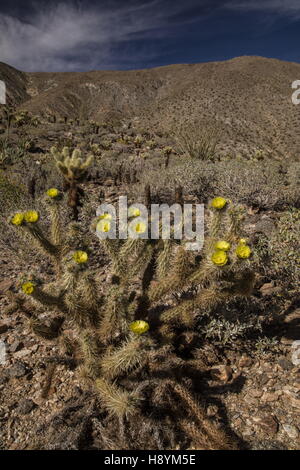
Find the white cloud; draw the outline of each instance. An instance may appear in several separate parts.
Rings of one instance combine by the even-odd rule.
[[[53,6],[37,5],[34,11],[29,11],[25,17],[19,18],[11,15],[0,13],[0,60],[25,71],[68,71],[116,68],[136,68],[141,63],[149,62],[162,52],[163,43],[158,47],[152,41],[176,34],[176,27],[199,19],[202,10],[204,19],[208,13],[213,14],[218,9],[224,8],[241,11],[262,11],[288,15],[292,18],[300,19],[300,0],[294,0],[188,0],[177,2],[170,0],[125,0],[121,3],[112,1],[98,2],[98,6],[84,6],[84,2],[74,4],[66,1]],[[133,50],[132,39],[141,41]],[[189,10],[197,13],[187,14]]]
[[[287,15],[292,18],[298,19],[300,16],[300,4],[299,0],[236,0],[232,0],[227,3],[226,7],[231,9],[243,11],[263,11],[283,15],[281,14]]]
[[[154,1],[135,5],[127,4],[126,8],[111,9],[87,8],[70,4],[59,4],[54,7],[50,7],[37,10],[26,20],[7,15],[0,14],[0,60],[25,71],[68,71],[98,68],[107,64],[114,66],[112,54],[113,48],[117,45],[124,44],[124,48],[133,35],[138,38],[148,34],[152,29],[154,37],[156,28],[161,35],[167,22],[168,10],[162,7],[161,0],[152,0]]]

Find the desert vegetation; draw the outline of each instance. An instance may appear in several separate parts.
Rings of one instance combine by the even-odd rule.
[[[0,413],[6,430],[0,440],[0,448],[55,449],[200,449],[297,448],[297,411],[299,404],[296,373],[297,369],[291,358],[291,348],[298,335],[299,301],[299,190],[300,164],[297,155],[286,158],[250,144],[247,152],[224,151],[224,131],[217,120],[169,129],[145,126],[136,120],[114,115],[105,120],[90,119],[83,111],[73,116],[64,110],[54,109],[37,115],[30,110],[10,106],[3,109],[0,127],[0,197],[2,212],[0,243],[2,261],[0,338],[7,346],[8,363],[0,366],[2,402]],[[136,237],[125,240],[100,240],[96,233],[105,232],[111,221],[107,212],[96,216],[96,208],[103,202],[116,204],[120,195],[126,195],[133,208],[129,214],[132,224],[140,215],[134,204],[205,203],[205,242],[202,250],[194,252],[185,249],[186,240],[146,240],[142,238],[144,227],[136,221]]]

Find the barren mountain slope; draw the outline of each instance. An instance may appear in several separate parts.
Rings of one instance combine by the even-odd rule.
[[[240,57],[229,61],[187,65],[175,65],[139,71],[101,71],[81,73],[36,73],[22,74],[9,67],[0,64],[0,78],[4,77],[8,82],[9,93],[16,96],[19,103],[21,94],[20,77],[25,85],[28,97],[22,88],[23,106],[35,113],[53,112],[60,116],[87,118],[102,121],[111,117],[136,119],[142,126],[153,128],[169,128],[187,121],[194,121],[200,124],[216,126],[221,132],[220,149],[226,152],[253,152],[257,149],[264,149],[274,154],[289,155],[297,155],[300,142],[298,127],[300,123],[299,108],[291,103],[292,82],[300,78],[300,64],[256,57]],[[17,85],[15,94],[14,80]]]

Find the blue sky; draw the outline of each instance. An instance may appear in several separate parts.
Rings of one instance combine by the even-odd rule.
[[[81,71],[107,69],[137,69],[179,63],[193,63],[224,60],[243,55],[256,55],[281,59],[300,63],[300,0],[121,0],[47,1],[13,0],[9,2],[0,0],[0,60],[24,71]]]

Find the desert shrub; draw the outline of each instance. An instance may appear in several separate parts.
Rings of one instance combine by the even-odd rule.
[[[264,356],[270,354],[274,355],[274,352],[279,352],[280,350],[279,346],[280,344],[277,338],[275,337],[270,338],[265,336],[261,336],[255,341],[254,345],[255,349],[254,352],[260,356]]]
[[[5,175],[3,171],[0,171],[0,191],[1,211],[3,216],[7,216],[10,212],[26,206],[28,203],[28,195],[25,187],[19,184],[14,183]]]
[[[86,238],[77,223],[63,224],[61,219],[62,193],[52,187],[45,196],[50,216],[50,228],[46,231],[40,224],[40,212],[33,210],[12,214],[8,222],[18,230],[19,236],[30,237],[36,247],[53,265],[55,276],[49,283],[36,272],[26,273],[20,281],[21,294],[15,297],[15,308],[24,309],[34,333],[48,341],[64,334],[64,326],[71,327],[77,339],[73,349],[73,359],[81,369],[81,375],[95,392],[101,412],[102,448],[112,448],[143,449],[186,448],[191,445],[200,449],[237,449],[237,443],[221,428],[216,427],[208,418],[197,394],[197,384],[203,365],[196,357],[200,345],[195,328],[197,316],[214,310],[217,306],[235,298],[247,298],[251,295],[255,278],[251,265],[251,249],[240,237],[240,211],[223,198],[216,198],[211,202],[205,243],[202,252],[191,252],[185,249],[186,241],[142,239],[139,235],[145,231],[137,213],[130,216],[137,236],[126,240],[100,239],[100,245],[111,261],[103,268],[111,273],[105,285],[98,281],[97,272],[90,265],[91,252]],[[111,218],[103,213],[92,223],[92,231],[101,234],[110,230]],[[41,307],[54,314],[51,324],[45,324],[39,312]],[[70,361],[61,356],[55,360],[66,366]],[[25,308],[24,303],[28,298],[32,299],[32,309]],[[59,158],[65,169],[65,159]],[[144,438],[138,439],[137,430]]]
[[[224,195],[248,206],[255,207],[262,209],[273,209],[278,210],[293,204],[296,196],[295,188],[290,186],[282,169],[282,165],[277,162],[269,162],[266,164],[262,162],[234,161],[216,163],[215,169],[216,173],[215,190],[220,192]]]
[[[187,155],[191,158],[206,161],[215,159],[217,155],[217,147],[219,140],[219,133],[214,125],[206,126],[198,124],[190,124],[177,129],[174,133],[174,135],[179,153]]]
[[[268,247],[270,259],[270,265],[269,269],[273,272],[276,277],[291,286],[299,286],[300,282],[299,255],[299,244],[300,222],[300,209],[293,208],[282,214],[278,222],[277,230],[272,235],[269,241]]]
[[[229,346],[238,350],[240,349],[240,345],[237,340],[239,340],[247,338],[248,334],[252,334],[256,331],[262,332],[262,327],[261,322],[253,316],[252,318],[243,318],[235,321],[231,321],[221,317],[214,318],[201,327],[202,334],[214,344],[218,344],[223,347],[225,346]]]
[[[93,167],[90,172],[91,179],[99,184],[103,184],[106,180],[111,179],[116,183],[134,182],[134,174],[138,171],[139,167],[139,162],[137,159],[135,165],[129,156],[120,152],[110,150],[112,151],[106,151],[102,153],[100,158],[96,158],[95,163]],[[140,158],[140,164],[143,159]]]
[[[16,112],[13,117],[13,121],[14,123],[17,127],[21,127],[26,125],[31,126],[37,126],[40,122],[38,117],[36,116],[32,116],[28,111],[24,110],[25,111]]]
[[[26,155],[26,151],[30,149],[29,145],[29,141],[24,141],[19,143],[18,145],[10,143],[7,139],[3,139],[5,140],[0,140],[0,166],[5,167],[9,165],[12,165],[20,160]]]
[[[238,160],[228,159],[215,162],[209,161],[197,161],[188,158],[180,161],[179,157],[173,156],[171,166],[165,169],[164,164],[164,159],[148,159],[139,173],[139,181],[150,185],[153,192],[164,198],[173,192],[175,187],[182,186],[186,195],[195,195],[201,202],[205,202],[216,193],[220,193],[231,199],[247,206],[267,210],[281,210],[288,207],[299,205],[298,163],[264,162],[255,162],[242,159]],[[140,192],[140,186],[131,188],[132,192]]]
[[[140,183],[130,188],[130,194],[140,194],[144,186],[150,184],[152,194],[156,196],[159,201],[167,202],[171,200],[173,196],[175,187],[182,187],[186,195],[194,195],[203,203],[207,202],[209,198],[214,195],[214,184],[215,172],[213,164],[208,162],[206,163],[200,161],[196,162],[190,159],[185,162],[180,161],[179,157],[173,157],[172,165],[165,169],[165,158],[161,155],[147,160],[138,173],[138,179]]]

